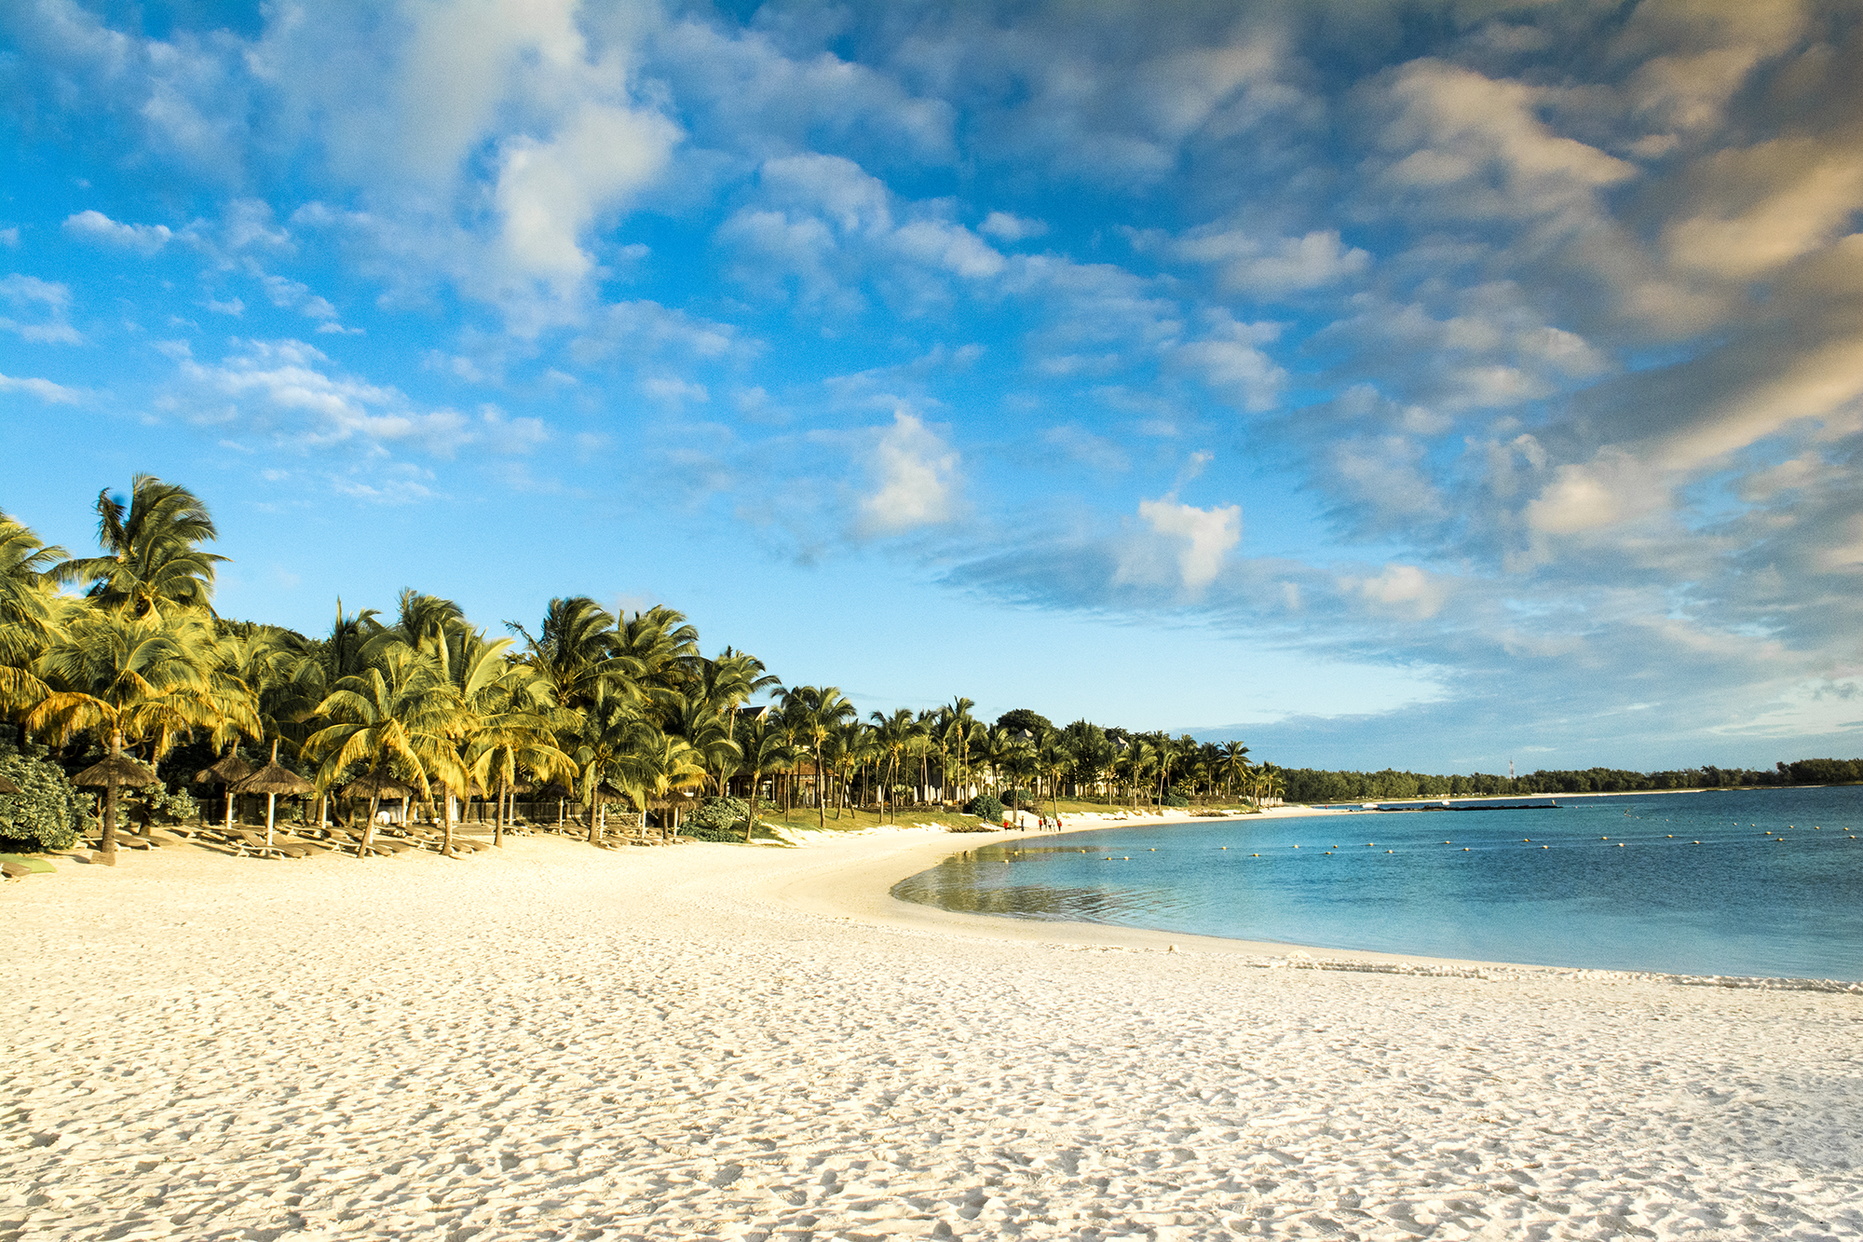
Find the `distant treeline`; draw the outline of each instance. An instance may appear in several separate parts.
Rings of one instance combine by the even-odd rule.
[[[1863,781],[1863,760],[1806,759],[1776,764],[1772,769],[1723,769],[1711,765],[1691,769],[1645,772],[1600,768],[1580,770],[1541,770],[1517,777],[1483,774],[1434,775],[1392,770],[1369,772],[1282,768],[1287,802],[1314,803],[1390,800],[1423,797],[1525,796],[1575,793],[1828,784]]]

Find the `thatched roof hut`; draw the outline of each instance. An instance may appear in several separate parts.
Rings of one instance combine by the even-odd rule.
[[[235,784],[235,792],[284,796],[301,795],[312,792],[315,786],[309,781],[274,761]]]
[[[364,798],[405,799],[412,796],[414,791],[408,786],[392,778],[380,774],[370,773],[352,780],[341,791],[345,797]]]
[[[154,771],[118,750],[108,755],[102,760],[72,777],[73,784],[95,786],[142,786],[158,783],[159,778]]]
[[[196,773],[193,780],[197,783],[218,783],[224,785],[234,785],[252,775],[258,770],[233,750],[209,767]]]

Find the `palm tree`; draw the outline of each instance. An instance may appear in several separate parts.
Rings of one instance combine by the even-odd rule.
[[[633,706],[614,697],[591,705],[573,716],[575,731],[568,750],[579,772],[578,800],[586,812],[587,843],[597,844],[605,827],[604,787],[617,787],[622,758],[635,744],[638,729],[651,727]]]
[[[1071,723],[1062,730],[1062,740],[1070,758],[1070,768],[1077,791],[1084,784],[1097,787],[1112,764],[1118,750],[1103,729],[1083,719]]]
[[[507,800],[520,768],[541,782],[559,778],[566,784],[576,779],[576,765],[556,744],[549,715],[549,685],[534,668],[505,659],[510,640],[485,641],[482,633],[474,631],[475,649],[467,664],[461,692],[464,714],[461,725],[465,764],[472,780],[489,793],[495,788],[498,801],[494,825],[494,846],[501,847],[507,820]]]
[[[1073,767],[1073,757],[1060,730],[1044,730],[1034,747],[1034,760],[1036,771],[1047,783],[1051,809],[1058,819],[1058,792],[1062,777]]]
[[[699,667],[704,658],[699,654],[697,631],[680,612],[658,605],[621,620],[616,626],[615,641],[618,654],[635,670],[633,674],[640,696],[657,711],[664,711],[699,678]]]
[[[802,751],[810,756],[814,764],[819,827],[826,828],[824,766],[826,745],[830,733],[842,722],[856,715],[856,710],[837,687],[800,686],[784,691],[782,698],[783,710],[794,726]]]
[[[507,627],[525,639],[525,650],[517,659],[535,670],[548,683],[551,701],[562,710],[578,712],[612,697],[629,695],[633,681],[643,672],[638,659],[619,652],[614,617],[587,596],[550,599],[538,636],[533,637],[522,625],[507,621]]]
[[[88,583],[87,594],[103,607],[126,609],[139,616],[171,606],[209,611],[216,565],[227,558],[202,551],[197,545],[217,539],[217,530],[204,504],[187,489],[141,473],[133,478],[131,498],[127,506],[105,488],[96,499],[100,543],[105,555],[64,561],[53,570],[60,581]]]
[[[721,797],[725,790],[725,783],[740,753],[738,746],[731,737],[735,714],[733,709],[705,696],[703,686],[695,684],[690,694],[681,694],[664,705],[668,732],[685,740],[693,749],[716,783]]]
[[[29,528],[0,511],[0,711],[11,712],[28,708],[44,696],[48,688],[32,671],[32,665],[51,640],[57,626],[58,598],[51,587],[53,570],[67,555],[62,548],[45,545]]]
[[[432,664],[411,648],[400,646],[384,651],[380,659],[359,673],[345,677],[312,713],[331,722],[306,740],[305,755],[322,761],[315,783],[320,790],[328,790],[356,769],[374,776],[391,777],[430,797],[435,780],[463,789],[467,783],[452,743],[458,720],[457,702],[449,687],[439,679]],[[380,794],[371,794],[368,818],[357,854],[364,857],[370,848]]]
[[[939,745],[943,767],[961,780],[968,777],[970,766],[970,754],[981,730],[980,724],[972,714],[975,702],[959,695],[945,708],[939,732]]]
[[[567,784],[575,780],[577,773],[575,762],[556,746],[550,723],[544,716],[515,707],[515,697],[507,709],[482,717],[470,733],[468,746],[469,774],[483,789],[496,790],[498,799],[493,845],[500,848],[509,819],[508,800],[521,770],[540,782],[559,780]]]
[[[790,740],[790,735],[780,722],[767,717],[746,722],[739,731],[737,741],[741,751],[740,771],[748,776],[750,785],[749,805],[744,841],[750,843],[754,829],[760,786],[764,777],[786,769],[796,762],[797,752]]]
[[[905,756],[921,746],[926,736],[924,728],[909,708],[895,709],[890,716],[879,711],[872,712],[870,718],[875,726],[873,740],[878,751],[891,760],[891,778],[882,783],[882,810],[896,823],[896,808],[891,787],[896,784],[901,764]]]
[[[873,730],[858,720],[850,718],[836,726],[826,737],[824,755],[828,770],[834,773],[838,787],[836,819],[840,818],[843,807],[852,807],[856,774],[869,763],[878,760],[881,752],[875,743]]]
[[[668,801],[673,793],[702,788],[707,776],[696,751],[683,739],[661,732],[645,722],[638,722],[631,733],[629,746],[622,751],[615,766],[618,785],[632,796],[643,815],[653,803]],[[662,827],[663,839],[677,830],[677,811],[669,806]]]
[[[1245,788],[1252,766],[1247,757],[1251,749],[1238,740],[1230,740],[1220,744],[1217,768],[1229,789]]]
[[[79,608],[37,662],[35,672],[49,691],[25,716],[24,725],[33,732],[47,732],[59,746],[82,734],[94,737],[111,757],[123,753],[125,746],[147,742],[152,758],[160,761],[188,731],[213,727],[223,716],[230,716],[243,728],[256,734],[258,723],[250,705],[236,696],[216,696],[212,633],[199,618],[184,615],[168,620],[154,612],[147,614]],[[116,849],[116,787],[106,786],[100,853],[113,862]]]

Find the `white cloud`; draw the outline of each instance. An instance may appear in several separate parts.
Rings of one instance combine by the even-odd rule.
[[[1169,351],[1173,362],[1197,375],[1203,383],[1244,410],[1258,412],[1273,408],[1287,379],[1286,372],[1259,347],[1278,337],[1279,329],[1273,324],[1244,324],[1221,310],[1208,313],[1205,332],[1199,337],[1177,345]]]
[[[1268,236],[1251,229],[1209,226],[1186,233],[1170,249],[1182,259],[1217,267],[1221,286],[1230,291],[1271,297],[1329,286],[1369,270],[1371,257],[1367,251],[1345,245],[1337,229],[1315,230],[1298,237]]]
[[[582,246],[583,235],[601,215],[618,210],[662,173],[681,134],[677,126],[655,112],[588,101],[567,118],[547,142],[522,135],[508,140],[502,148],[499,173],[493,197],[503,218],[500,240],[516,274],[541,282],[559,299],[568,299],[579,293],[595,262]]]
[[[17,226],[0,227],[0,244],[10,248],[18,247],[20,235]]]
[[[767,29],[727,29],[723,24],[688,18],[654,34],[657,71],[666,74],[704,142],[758,159],[802,149],[839,150],[894,162],[942,164],[955,158],[954,107],[946,98],[916,96],[882,67],[842,58],[830,50],[788,49]]]
[[[1558,466],[1549,485],[1526,506],[1525,518],[1533,530],[1548,535],[1570,535],[1599,530],[1665,510],[1670,495],[1659,472],[1621,450],[1604,449],[1589,463]]]
[[[709,401],[709,391],[704,385],[675,375],[655,375],[644,378],[641,383],[641,389],[646,395],[669,405],[678,406],[689,402],[704,403]]]
[[[34,396],[45,402],[55,404],[76,404],[80,399],[78,391],[41,378],[18,378],[0,374],[0,392],[23,392]]]
[[[590,363],[614,357],[636,361],[670,356],[701,361],[743,360],[757,354],[761,343],[745,337],[736,325],[703,318],[646,299],[608,304],[594,314],[585,332],[571,343],[572,354],[581,362]]]
[[[1019,217],[1003,211],[991,211],[978,227],[978,232],[1010,244],[1045,235],[1049,230],[1049,226],[1041,220]]]
[[[893,423],[879,438],[869,463],[878,488],[861,502],[861,529],[864,533],[888,535],[948,521],[956,511],[960,458],[956,451],[915,415],[903,409],[896,410]]]
[[[0,280],[0,297],[18,313],[28,314],[29,318],[21,319],[0,315],[0,329],[10,330],[31,342],[76,344],[83,339],[69,321],[71,295],[68,286],[23,274],[12,274]]]
[[[305,342],[286,340],[243,342],[235,352],[216,364],[203,364],[187,356],[181,359],[182,390],[169,402],[197,424],[225,427],[227,435],[257,434],[272,448],[303,453],[347,446],[378,457],[404,445],[440,457],[451,457],[470,445],[504,453],[524,452],[547,437],[547,430],[538,419],[510,419],[489,405],[473,416],[448,408],[423,408],[394,386],[375,384],[335,369],[327,355]]]
[[[163,248],[177,235],[164,225],[130,224],[118,222],[91,208],[71,216],[64,221],[63,228],[70,235],[101,243],[138,251],[151,256]]]
[[[1175,562],[1175,578],[1185,591],[1197,592],[1214,582],[1222,570],[1225,556],[1240,543],[1242,535],[1242,519],[1239,505],[1215,506],[1204,510],[1166,497],[1140,501],[1137,514]],[[1148,547],[1128,550],[1114,578],[1117,583],[1143,582],[1152,576],[1157,549]]]
[[[1399,68],[1376,94],[1382,119],[1378,142],[1392,157],[1375,178],[1376,186],[1412,202],[1426,203],[1438,217],[1525,219],[1567,213],[1586,218],[1597,213],[1597,191],[1636,175],[1635,167],[1596,148],[1554,131],[1539,113],[1550,90],[1522,82],[1494,78],[1439,60],[1422,58]]]
[[[1851,143],[1824,143],[1808,137],[1776,139],[1747,148],[1717,152],[1690,170],[1687,204],[1693,212],[1666,225],[1661,239],[1669,261],[1686,269],[1734,279],[1751,279],[1824,246],[1845,230],[1863,203],[1863,158]]]
[[[337,319],[337,310],[328,300],[314,293],[303,283],[273,274],[262,274],[259,279],[273,305],[283,309],[295,309],[307,317],[322,320]]]
[[[1341,584],[1374,604],[1419,619],[1428,619],[1438,614],[1448,599],[1448,593],[1444,579],[1413,565],[1391,564],[1376,576],[1362,579],[1344,578]]]

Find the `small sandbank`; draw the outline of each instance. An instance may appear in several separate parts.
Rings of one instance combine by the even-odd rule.
[[[712,845],[606,852],[554,837],[519,838],[486,856],[258,862],[175,848],[8,884],[0,894],[6,1142],[0,1149],[0,1238],[867,1239],[900,1238],[1863,1238],[1863,999],[1847,994],[1684,987],[1652,978],[1516,968],[1409,972],[1291,969],[1288,948],[953,915],[892,900],[892,883],[979,839],[906,829],[779,848]]]

